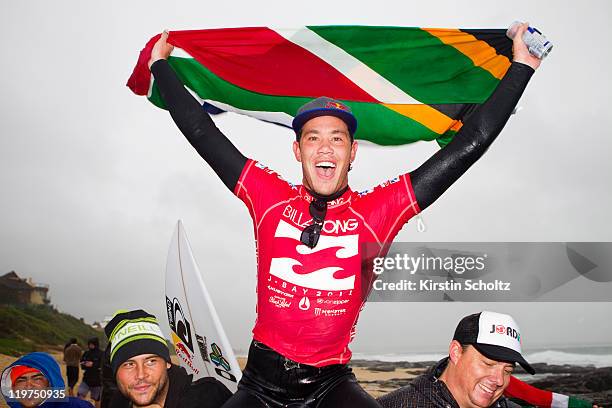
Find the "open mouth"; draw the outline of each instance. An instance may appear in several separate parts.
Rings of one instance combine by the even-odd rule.
[[[336,164],[330,161],[323,161],[315,163],[316,172],[318,176],[324,179],[329,179],[333,178],[334,174],[335,174]]]
[[[495,389],[490,388],[480,383],[478,385],[481,391],[485,393],[487,396],[491,397],[494,395],[495,391]]]

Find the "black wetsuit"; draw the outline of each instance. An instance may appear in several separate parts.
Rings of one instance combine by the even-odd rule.
[[[302,365],[293,366],[291,361],[260,343],[254,342],[250,349],[248,362],[238,391],[224,407],[282,407],[286,406],[303,407],[378,407],[377,402],[360,388],[346,364],[319,368]],[[442,194],[474,163],[479,159],[501,131],[511,114],[534,71],[530,66],[514,62],[489,99],[474,112],[449,144],[435,154],[417,169],[409,174],[417,202],[421,210],[429,206]],[[166,60],[158,60],[151,68],[161,95],[177,126],[200,155],[213,169],[229,189],[233,192],[248,159],[224,136],[201,106],[182,85]]]

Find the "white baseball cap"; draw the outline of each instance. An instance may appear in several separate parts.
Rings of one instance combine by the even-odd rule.
[[[463,318],[459,323],[455,331],[453,339],[464,345],[472,345],[481,353],[488,358],[498,361],[505,361],[515,363],[519,363],[525,370],[531,374],[535,374],[535,370],[525,359],[522,355],[521,333],[519,328],[514,319],[509,315],[487,311],[470,315]]]

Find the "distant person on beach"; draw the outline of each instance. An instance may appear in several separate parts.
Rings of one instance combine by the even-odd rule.
[[[102,367],[102,392],[101,399],[100,408],[109,408],[112,397],[117,390],[117,387],[114,374],[110,362],[111,344],[109,343],[104,351],[104,357]]]
[[[60,366],[52,356],[46,353],[35,352],[26,355],[15,361],[2,372],[1,381],[2,394],[11,408],[32,407],[42,407],[46,408],[59,407],[92,408],[91,403],[72,397],[66,397],[65,384],[62,377]]]
[[[431,407],[449,408],[454,407],[468,408],[508,407],[510,403],[503,395],[504,391],[509,385],[511,376],[517,363],[532,375],[535,371],[522,355],[520,328],[510,315],[484,311],[463,318],[458,324],[449,347],[449,356],[439,361],[426,373],[417,378],[410,384],[382,397],[378,401],[384,408]]]
[[[119,311],[104,329],[110,344],[110,360],[118,388],[110,403],[110,408],[125,408],[154,406],[162,408],[220,408],[233,394],[219,381],[211,377],[204,377],[192,383],[192,375],[187,374],[185,369],[171,363],[167,342],[158,324],[156,317],[142,310]]]
[[[81,358],[83,352],[80,346],[79,346],[76,338],[71,338],[64,348],[63,359],[66,365],[66,374],[68,385],[68,396],[74,396],[74,387],[78,381],[79,371],[79,366]]]
[[[96,408],[100,408],[101,386],[101,369],[103,358],[103,353],[99,347],[99,340],[96,336],[88,340],[88,350],[81,356],[81,366],[83,369],[83,379],[78,389],[78,397],[84,399],[90,394],[92,400],[96,401]]]

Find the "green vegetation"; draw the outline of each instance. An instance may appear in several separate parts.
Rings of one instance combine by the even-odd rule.
[[[63,349],[64,344],[72,337],[77,338],[81,347],[86,346],[88,337],[99,337],[102,346],[104,342],[104,334],[94,329],[79,319],[67,314],[59,312],[51,306],[43,305],[0,305],[0,350],[0,354],[19,355],[28,352],[53,348]]]

